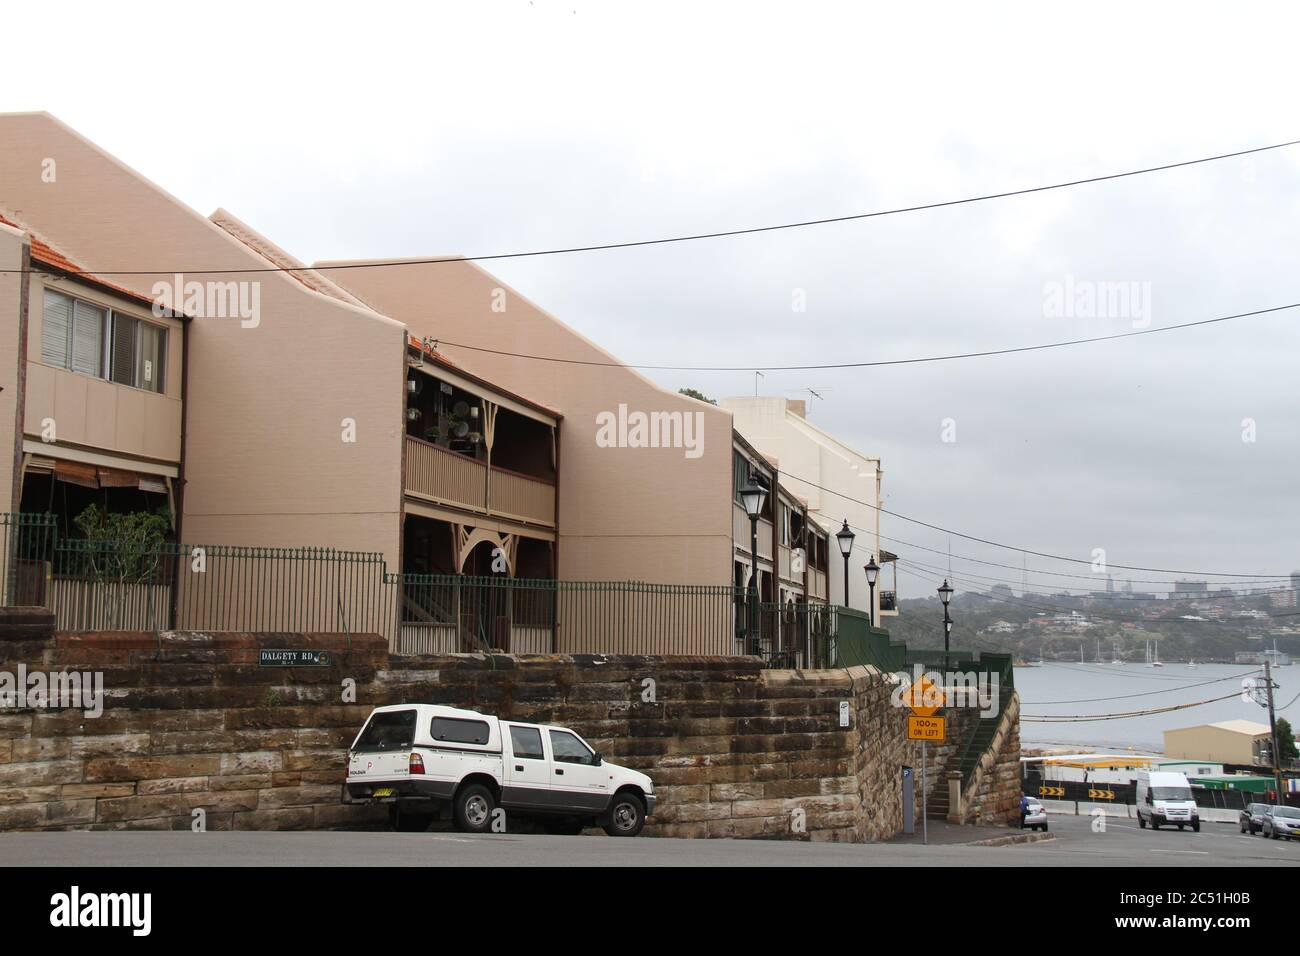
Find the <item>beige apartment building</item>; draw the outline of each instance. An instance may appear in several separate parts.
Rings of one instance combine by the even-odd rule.
[[[516,650],[593,650],[612,613],[605,594],[596,614],[556,582],[645,582],[691,589],[689,596],[629,585],[618,592],[625,652],[663,650],[665,631],[705,635],[682,652],[734,653],[741,632],[732,592],[751,567],[748,518],[738,511],[739,462],[765,476],[770,488],[757,559],[763,603],[778,607],[827,598],[828,536],[810,519],[806,501],[753,446],[733,432],[730,412],[659,387],[473,263],[455,259],[368,266],[359,262],[305,265],[223,209],[203,217],[47,114],[0,115],[0,435],[14,450],[0,457],[0,489],[11,511],[54,512],[62,534],[74,534],[75,517],[91,501],[113,510],[167,511],[177,542],[264,548],[326,547],[370,556],[397,581],[392,641],[409,650],[458,650],[465,618],[478,620],[481,641]],[[447,590],[444,576],[543,583],[502,603],[491,591]],[[588,630],[564,644],[564,627],[586,617]],[[368,626],[340,605],[339,626]],[[251,581],[236,586],[248,593],[266,586]]]
[[[880,513],[883,472],[879,459],[866,456],[809,420],[805,401],[778,396],[741,396],[721,398],[719,405],[733,414],[735,429],[781,469],[783,483],[806,504],[809,520],[831,539],[828,597],[831,603],[866,611],[872,593],[864,573],[864,566],[872,557],[881,569],[874,592],[875,602],[871,610],[876,620],[897,615],[895,555],[880,545]],[[855,535],[849,562],[849,594],[845,596],[843,558],[833,538],[846,520]]]

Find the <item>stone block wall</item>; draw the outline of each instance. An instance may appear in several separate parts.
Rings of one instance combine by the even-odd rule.
[[[990,825],[1005,825],[1018,820],[1019,802],[1022,792],[1019,723],[1019,697],[1013,694],[989,748],[981,759],[968,783],[963,803],[963,822]]]
[[[645,771],[654,779],[661,803],[645,833],[689,837],[756,837],[854,841],[889,838],[901,828],[901,766],[919,767],[916,744],[905,740],[905,712],[889,703],[892,679],[869,668],[831,671],[766,671],[752,658],[455,655],[392,659],[377,636],[204,633],[74,633],[41,640],[25,630],[0,639],[0,670],[101,671],[107,698],[102,716],[33,707],[0,710],[0,829],[189,829],[200,810],[207,829],[307,829],[380,826],[384,810],[340,804],[346,750],[372,707],[388,703],[431,702],[478,709],[507,718],[559,723],[573,727],[613,762]],[[330,653],[328,667],[259,667],[259,648],[312,648]],[[929,779],[941,788],[945,748],[933,748]],[[1019,739],[1010,735],[1000,743],[1009,758]],[[849,727],[840,727],[841,702],[849,703]]]

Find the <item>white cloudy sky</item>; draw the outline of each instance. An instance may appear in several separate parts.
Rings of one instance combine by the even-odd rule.
[[[0,110],[47,109],[205,214],[222,205],[303,259],[501,252],[672,235],[852,213],[1066,180],[1299,138],[1295,12],[1282,6],[1107,3],[900,5],[509,2],[112,4],[22,5],[6,11],[7,49]],[[764,235],[492,264],[502,277],[630,362],[760,365],[896,358],[1020,345],[1131,329],[1131,320],[1045,316],[1044,286],[1062,280],[1149,283],[1154,326],[1300,301],[1300,146],[1256,157],[952,209]],[[763,388],[793,396],[808,386],[824,392],[812,418],[884,463],[888,508],[970,534],[1085,559],[1102,546],[1112,564],[1281,573],[1300,565],[1298,311],[1186,331],[1050,352],[869,370],[769,373]],[[653,373],[666,386],[691,385],[711,395],[753,393],[752,374]],[[886,536],[945,551],[947,536],[888,518]],[[1019,555],[953,538],[952,551],[1019,566]],[[957,442],[939,441],[944,418],[956,420]],[[1241,441],[1243,418],[1257,420],[1257,442]],[[806,290],[807,312],[791,311],[794,289]],[[899,575],[905,594],[933,587]],[[1031,559],[1032,569],[1078,570]]]

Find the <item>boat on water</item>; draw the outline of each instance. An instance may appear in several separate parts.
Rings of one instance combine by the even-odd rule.
[[[1198,669],[1198,664],[1194,659],[1188,660],[1187,667],[1189,669]]]
[[[1163,663],[1159,661],[1158,654],[1158,641],[1154,642],[1148,640],[1146,643],[1146,651],[1147,665],[1154,668],[1159,668],[1163,667]]]

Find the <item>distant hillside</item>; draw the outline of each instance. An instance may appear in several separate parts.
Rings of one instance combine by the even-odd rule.
[[[1019,658],[1069,660],[1111,660],[1115,654],[1128,661],[1144,661],[1146,642],[1157,641],[1161,660],[1233,661],[1237,651],[1257,651],[1272,647],[1298,658],[1300,653],[1300,617],[1270,608],[1268,595],[1239,596],[1211,601],[1132,600],[1121,594],[1107,600],[1067,595],[1023,594],[1004,591],[995,596],[966,593],[955,595],[949,612],[954,622],[950,645],[955,649],[1011,652]],[[901,600],[899,616],[882,619],[892,637],[918,649],[943,647],[943,609],[937,597]]]

